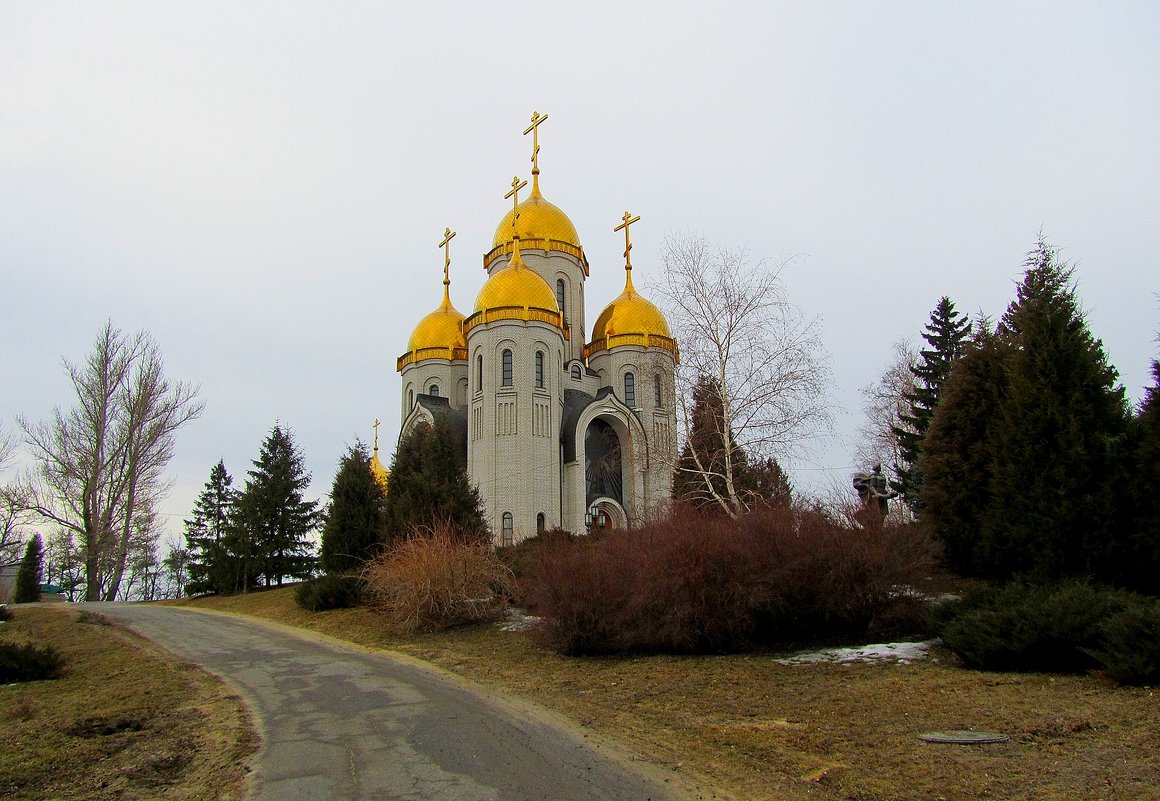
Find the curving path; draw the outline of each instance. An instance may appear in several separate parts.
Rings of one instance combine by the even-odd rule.
[[[179,608],[120,603],[88,605],[172,652],[228,679],[246,694],[265,742],[256,757],[252,797],[261,801],[329,801],[373,799],[483,801],[674,799],[679,795],[662,782],[637,773],[583,738],[514,703],[482,697],[482,691],[441,673],[378,653],[340,645],[245,618]]]

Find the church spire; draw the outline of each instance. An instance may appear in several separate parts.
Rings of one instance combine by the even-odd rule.
[[[535,198],[542,197],[540,192],[538,180],[540,171],[538,164],[538,155],[540,148],[538,142],[538,126],[548,119],[548,114],[541,115],[538,111],[534,111],[531,118],[531,125],[523,131],[524,136],[531,132],[533,136],[533,150],[531,158],[532,166],[532,176],[533,184],[531,197]]]
[[[449,227],[445,229],[443,240],[438,245],[444,249],[445,260],[443,286],[444,284],[444,293],[443,306],[449,308],[451,305],[449,294],[449,287],[450,283],[449,274],[450,257],[449,252],[449,246],[450,240],[456,236],[456,232],[452,231]]]
[[[626,248],[624,252],[626,276],[626,292],[634,291],[631,276],[632,267],[630,254],[632,247],[630,236],[630,226],[641,219],[640,215],[633,216],[630,212],[626,210],[622,218],[623,222],[614,228],[614,233],[623,229],[625,236]]]
[[[512,266],[523,266],[519,248],[520,238],[517,222],[520,215],[518,208],[519,205],[518,194],[521,189],[527,186],[527,180],[521,181],[517,175],[512,179],[511,190],[504,195],[504,199],[513,198],[512,232],[513,254],[509,264]]]

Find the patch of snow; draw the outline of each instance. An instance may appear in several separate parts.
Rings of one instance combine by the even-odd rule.
[[[887,661],[902,665],[926,658],[930,647],[937,641],[932,640],[921,642],[902,642],[875,644],[846,648],[831,648],[797,653],[784,658],[773,660],[779,664],[791,665],[868,663]]]
[[[498,624],[500,629],[507,632],[522,631],[531,628],[537,624],[543,618],[526,614],[523,610],[515,607],[509,607],[507,610],[506,619]]]

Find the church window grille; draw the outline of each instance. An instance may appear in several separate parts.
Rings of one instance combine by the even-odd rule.
[[[537,515],[536,524],[537,533],[543,533],[546,528],[546,519],[545,514],[541,512]]]
[[[635,379],[633,373],[627,372],[624,376],[624,400],[626,405],[631,408],[634,408],[636,403],[635,398]]]
[[[502,353],[502,377],[501,385],[505,387],[509,387],[513,386],[513,352],[509,349],[505,349]]]
[[[577,381],[581,380],[582,376],[582,371],[580,365],[574,363],[571,368],[571,376],[573,380]]]
[[[565,314],[565,297],[566,289],[564,279],[558,279],[556,283],[556,297],[561,314]]]
[[[513,515],[509,512],[504,512],[502,519],[502,535],[501,544],[505,546],[512,545],[514,540]]]
[[[537,351],[535,354],[535,384],[536,388],[544,389],[544,356],[543,352]]]
[[[662,408],[662,401],[661,380],[659,375],[654,377],[654,404],[656,408]]]
[[[440,397],[440,391],[438,385],[432,384],[429,389],[428,394],[433,397]]]

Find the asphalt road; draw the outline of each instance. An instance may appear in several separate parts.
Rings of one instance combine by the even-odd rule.
[[[583,736],[520,703],[485,697],[483,690],[422,666],[243,618],[168,607],[108,603],[91,606],[166,649],[227,679],[241,690],[249,702],[265,743],[255,758],[253,798],[262,801],[359,801],[373,799],[483,801],[676,799],[679,795],[656,776],[650,778],[617,759],[610,749],[594,747]]]

